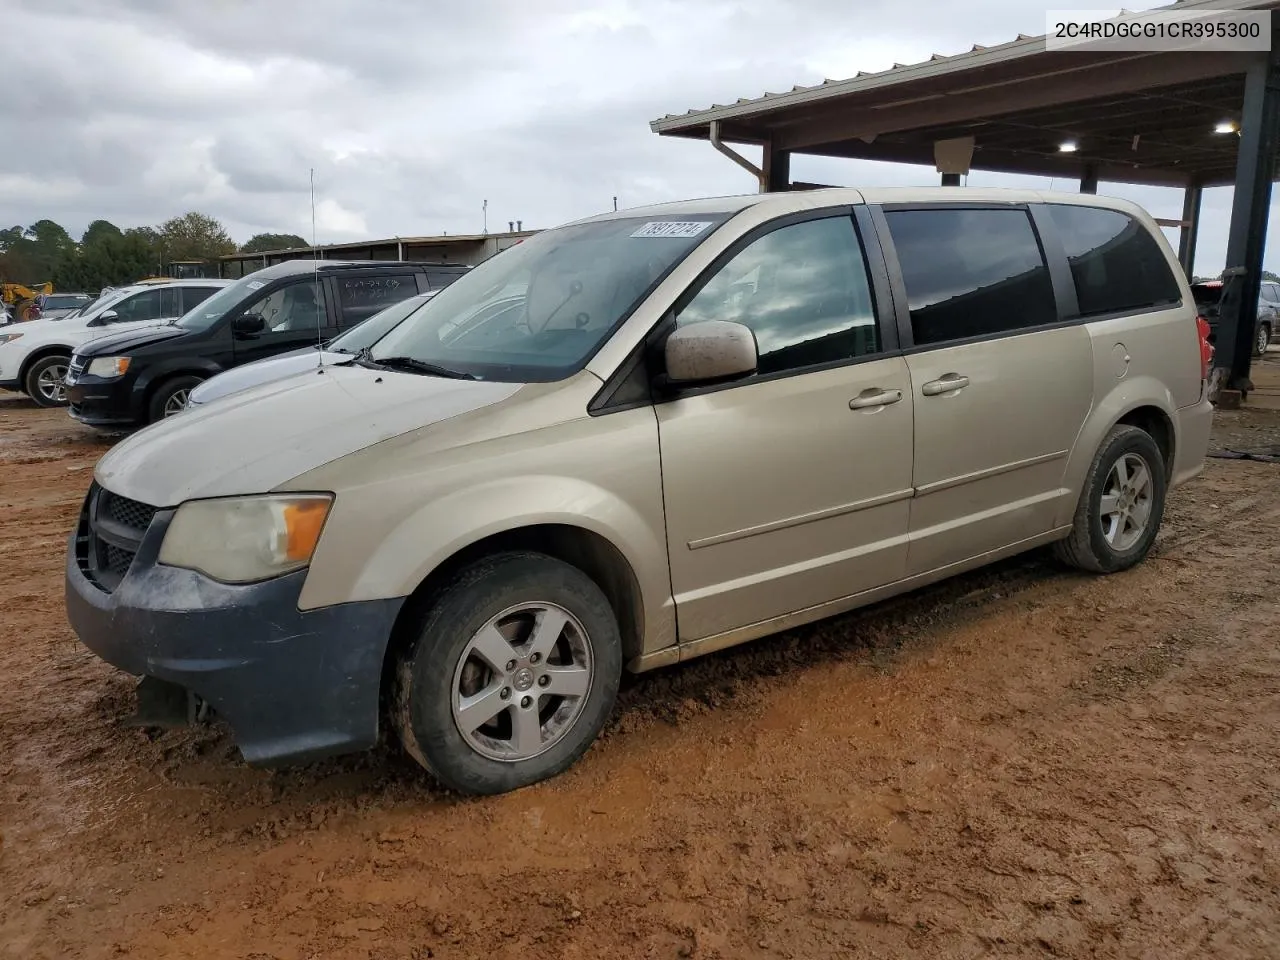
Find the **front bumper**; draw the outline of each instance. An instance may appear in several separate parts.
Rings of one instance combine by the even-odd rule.
[[[132,406],[131,390],[123,380],[103,380],[81,376],[74,380],[74,373],[67,381],[67,393],[70,415],[79,422],[96,427],[113,427],[139,425],[142,421]]]
[[[156,512],[125,575],[110,593],[93,581],[83,558],[88,528],[88,503],[69,545],[65,574],[67,615],[81,642],[105,661],[129,673],[175,683],[207,703],[229,723],[245,760],[256,765],[292,763],[366,749],[377,743],[383,658],[402,599],[379,600],[301,611],[296,607],[306,570],[254,585],[223,585],[196,572],[157,565],[159,546],[174,511]]]

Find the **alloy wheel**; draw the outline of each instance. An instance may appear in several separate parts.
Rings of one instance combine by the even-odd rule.
[[[1144,536],[1151,518],[1154,490],[1150,465],[1142,456],[1134,453],[1126,453],[1116,461],[1109,472],[1103,488],[1100,511],[1104,538],[1113,549],[1123,553],[1134,547]]]
[[[39,373],[36,384],[39,392],[43,398],[51,403],[65,403],[67,398],[65,381],[68,371],[68,364],[62,363],[48,366]]]
[[[552,748],[572,728],[582,712],[591,687],[594,665],[589,638],[580,621],[564,608],[549,602],[528,602],[509,608],[491,619],[471,637],[454,670],[451,701],[454,722],[467,744],[481,755],[494,760],[512,762],[530,759]]]

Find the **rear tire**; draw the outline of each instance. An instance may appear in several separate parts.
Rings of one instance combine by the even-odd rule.
[[[622,666],[622,643],[615,615],[601,589],[582,570],[546,555],[513,551],[485,558],[462,570],[437,592],[411,627],[413,634],[393,662],[390,703],[391,721],[408,753],[447,787],[466,794],[490,795],[513,790],[557,775],[579,759],[595,739],[614,707]]]
[[[1054,553],[1062,562],[1082,570],[1097,573],[1113,573],[1130,568],[1145,559],[1157,534],[1162,519],[1167,489],[1166,470],[1161,451],[1151,436],[1137,427],[1121,424],[1112,428],[1101,445],[1089,470],[1068,538],[1054,545]]]
[[[66,406],[68,402],[66,394],[65,380],[71,359],[65,355],[57,354],[40,358],[31,365],[24,379],[25,392],[37,405],[43,408]]]
[[[202,378],[195,376],[180,376],[164,382],[159,386],[151,398],[148,410],[148,423],[153,423],[181,412],[185,407],[190,391],[202,382]]]

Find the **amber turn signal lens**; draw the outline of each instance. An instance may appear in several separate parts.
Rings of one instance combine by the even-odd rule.
[[[307,500],[287,504],[284,508],[283,513],[287,533],[286,540],[286,557],[292,561],[308,561],[314,552],[330,507],[330,502],[325,500]]]

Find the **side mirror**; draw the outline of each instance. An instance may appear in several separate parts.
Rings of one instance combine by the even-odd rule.
[[[114,310],[108,310],[99,315],[93,322],[94,325],[102,325],[117,322],[120,318],[118,312]]]
[[[232,326],[233,333],[239,337],[252,337],[260,334],[266,329],[266,322],[260,314],[243,314],[234,320]]]
[[[727,379],[752,373],[757,369],[758,355],[754,332],[745,325],[730,321],[710,320],[679,327],[667,338],[664,349],[667,382],[673,385],[700,383]]]

